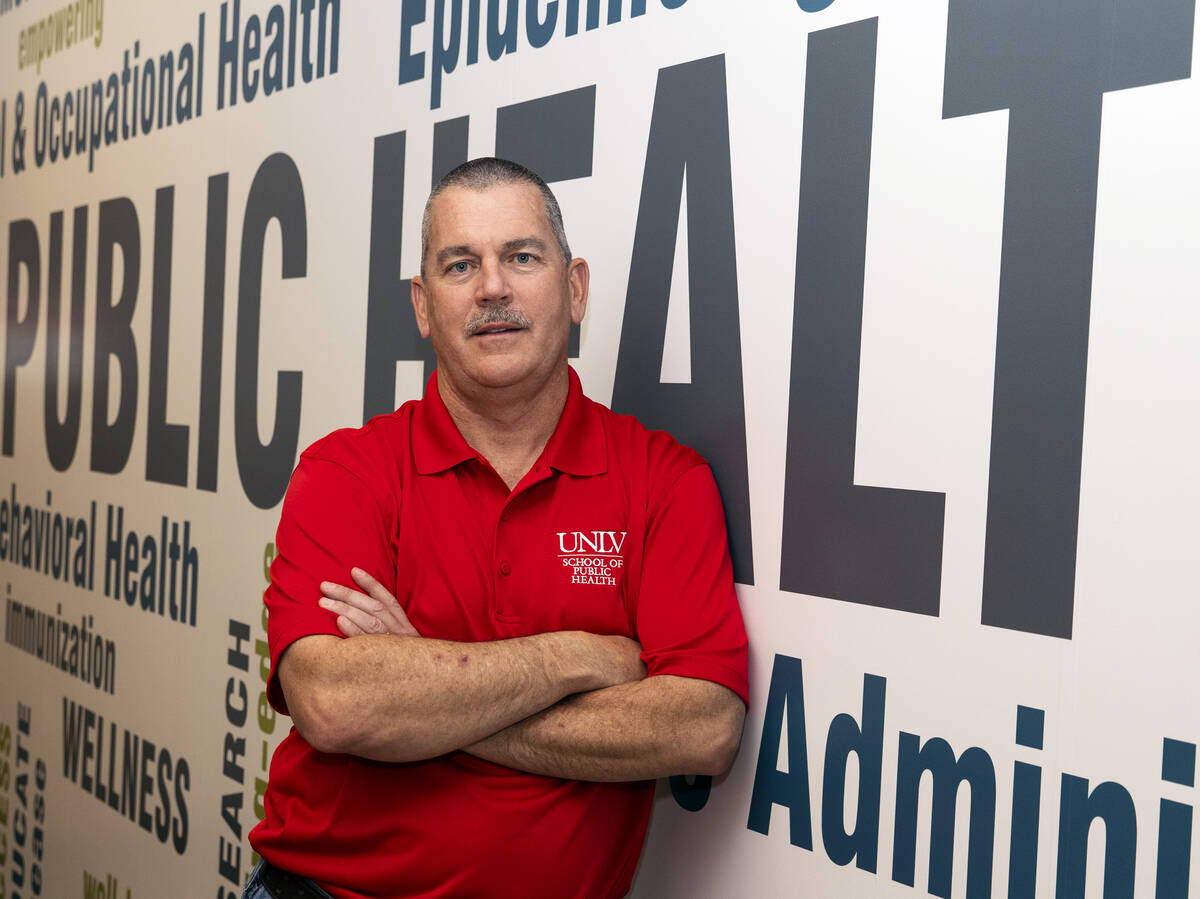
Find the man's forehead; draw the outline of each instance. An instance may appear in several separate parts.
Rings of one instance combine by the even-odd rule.
[[[454,185],[445,189],[434,198],[430,208],[430,224],[431,236],[459,242],[451,233],[462,235],[472,234],[509,239],[519,234],[526,234],[536,231],[549,234],[551,230],[541,192],[535,185],[524,182],[506,182],[477,189],[467,185]],[[515,228],[514,234],[492,235],[487,232],[507,227]]]

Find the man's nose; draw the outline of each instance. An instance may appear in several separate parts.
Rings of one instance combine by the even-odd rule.
[[[481,259],[480,268],[480,274],[477,284],[477,302],[505,301],[509,300],[509,292],[504,270],[499,259],[493,257]]]

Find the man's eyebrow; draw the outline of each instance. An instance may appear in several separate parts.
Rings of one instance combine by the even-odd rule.
[[[455,245],[446,247],[439,250],[436,255],[436,260],[440,265],[452,258],[472,254],[472,248],[466,245]]]
[[[502,246],[502,252],[507,253],[524,250],[533,250],[540,254],[544,255],[546,251],[546,245],[544,241],[535,236],[529,236],[506,241]]]

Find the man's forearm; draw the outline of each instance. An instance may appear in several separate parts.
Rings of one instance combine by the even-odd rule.
[[[322,751],[350,753],[380,761],[411,761],[431,757],[465,746],[544,709],[571,693],[605,687],[639,677],[636,644],[619,637],[604,637],[578,632],[559,632],[491,642],[463,643],[416,637],[377,636],[349,639],[320,635],[303,638],[287,649],[279,665],[280,680],[298,731]]]
[[[541,775],[591,781],[624,781],[650,779],[676,774],[722,774],[732,762],[740,740],[745,705],[733,692],[714,682],[664,675],[568,697],[560,702],[465,748],[469,753],[498,764]]]

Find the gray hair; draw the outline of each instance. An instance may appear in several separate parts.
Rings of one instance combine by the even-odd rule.
[[[564,262],[570,262],[572,258],[565,232],[561,210],[556,197],[542,178],[527,167],[505,159],[493,157],[481,157],[466,162],[453,169],[441,179],[431,192],[424,208],[421,231],[421,272],[424,277],[431,230],[431,211],[433,202],[442,192],[452,187],[463,187],[478,191],[482,191],[497,185],[515,183],[528,183],[538,188],[542,195],[548,223],[557,242]]]

